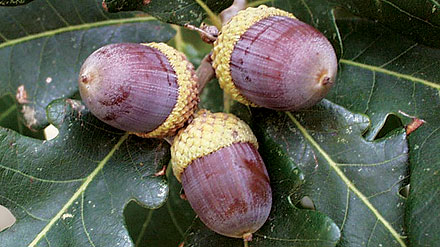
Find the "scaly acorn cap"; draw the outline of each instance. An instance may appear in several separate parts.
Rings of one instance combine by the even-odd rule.
[[[276,8],[261,5],[256,8],[248,8],[238,12],[238,14],[231,19],[227,24],[222,27],[222,31],[215,42],[212,56],[213,64],[220,86],[224,91],[232,96],[232,98],[243,104],[257,107],[257,105],[251,102],[242,95],[233,83],[230,67],[231,56],[236,44],[240,39],[241,36],[254,24],[266,18],[274,16],[282,16],[289,17],[296,20],[296,17],[290,13]]]
[[[174,174],[179,182],[181,181],[181,175],[186,167],[193,161],[223,148],[239,142],[250,143],[258,150],[258,144],[257,139],[248,125],[237,117],[231,114],[223,113],[212,113],[207,110],[200,110],[195,116],[191,123],[184,129],[180,130],[176,136],[171,147],[171,160]]]
[[[188,61],[185,55],[165,43],[153,43],[143,43],[142,45],[157,49],[167,57],[171,66],[175,71],[177,78],[177,83],[179,87],[179,95],[176,103],[171,113],[163,123],[153,131],[146,133],[132,133],[144,138],[158,138],[171,135],[181,128],[194,112],[199,102],[197,77],[195,73],[194,66],[190,63]]]

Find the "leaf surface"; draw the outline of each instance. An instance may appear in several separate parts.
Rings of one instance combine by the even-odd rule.
[[[0,204],[10,209],[18,221],[12,227],[0,233],[0,242],[8,246],[134,246],[124,225],[123,208],[131,200],[137,200],[147,207],[152,208],[160,207],[165,201],[168,195],[168,187],[165,180],[153,174],[169,161],[169,146],[160,141],[142,139],[124,134],[102,123],[91,115],[80,102],[71,100],[58,100],[48,106],[49,121],[60,129],[60,135],[50,141],[41,141],[22,136],[12,130],[0,129]]]
[[[130,11],[135,10],[139,10],[151,15],[165,22],[181,25],[188,24],[192,24],[196,26],[200,25],[207,15],[205,11],[199,3],[195,0],[172,0],[168,1],[152,0],[105,0],[105,2],[109,12]],[[218,13],[232,4],[233,0],[204,0],[203,2],[211,11]]]
[[[410,159],[410,191],[407,203],[405,219],[408,238],[411,245],[416,246],[430,245],[440,241],[440,200],[439,193],[440,183],[438,177],[440,173],[440,156],[438,150],[440,135],[440,97],[440,72],[439,68],[440,50],[421,45],[396,33],[367,21],[357,20],[346,20],[339,23],[344,39],[345,55],[340,61],[340,70],[337,83],[328,98],[336,103],[344,106],[353,111],[369,115],[371,119],[371,129],[366,135],[369,140],[374,140],[391,115],[397,116],[404,125],[410,124],[413,120],[408,115],[422,119],[427,122],[409,135]]]
[[[138,247],[147,247],[151,246],[172,247],[178,246],[181,242],[184,236],[185,232],[191,224],[195,216],[195,214],[188,202],[180,197],[181,189],[181,185],[173,175],[171,165],[169,165],[166,174],[167,179],[170,189],[166,204],[160,208],[154,210],[142,207],[135,203],[131,203],[127,206],[125,214],[126,220],[129,227],[130,235]]]
[[[328,0],[340,6],[354,14],[361,17],[365,17],[376,22],[378,22],[414,40],[419,43],[435,47],[440,48],[440,3],[436,0],[382,0],[352,1]]]

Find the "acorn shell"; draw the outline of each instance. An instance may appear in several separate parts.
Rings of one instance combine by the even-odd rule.
[[[258,146],[257,141],[248,125],[233,115],[224,113],[211,113],[203,109],[195,117],[189,125],[178,133],[174,140],[171,150],[173,170],[176,177],[182,184],[187,199],[204,224],[217,233],[230,237],[241,238],[246,238],[259,229],[267,219],[271,209],[272,197],[268,174],[263,161],[257,150]]]
[[[270,184],[268,175],[262,159],[254,145],[240,142],[230,145],[198,159],[194,160],[184,171],[181,176],[182,184],[187,199],[204,224],[216,232],[229,237],[244,238],[250,233],[254,233],[264,224],[268,217],[271,209],[272,199]]]
[[[337,59],[333,48],[329,41],[319,31],[295,18],[291,13],[262,5],[257,8],[249,8],[240,12],[225,25],[215,44],[214,51],[212,56],[213,64],[221,87],[236,100],[247,105],[264,107],[277,110],[296,110],[309,107],[320,101],[327,93],[334,83],[337,70]]]
[[[184,55],[168,45],[161,43],[138,44],[128,43],[121,43],[117,44],[111,44],[100,48],[88,57],[81,68],[79,79],[79,88],[82,99],[93,114],[105,123],[122,130],[128,131],[143,137],[162,137],[174,134],[188,119],[193,113],[198,103],[197,81],[192,64],[188,62]]]

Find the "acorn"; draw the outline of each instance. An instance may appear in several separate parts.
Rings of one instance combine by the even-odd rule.
[[[324,35],[311,26],[296,19],[291,13],[278,9],[262,5],[257,8],[249,8],[241,11],[223,26],[221,33],[215,43],[212,56],[214,68],[221,87],[236,100],[246,105],[263,107],[278,110],[296,110],[309,107],[320,101],[327,93],[334,83],[337,70],[337,59],[334,49]]]
[[[139,136],[147,138],[159,138],[173,135],[176,131],[182,127],[195,110],[199,101],[197,86],[197,80],[193,66],[186,58],[184,54],[163,43],[136,44],[132,43],[119,43],[104,46],[92,53],[85,61],[81,68],[79,76],[79,88],[82,99],[91,112],[100,120],[116,128],[133,133]]]
[[[269,217],[272,201],[272,194],[268,174],[263,161],[257,150],[258,146],[256,138],[247,124],[232,114],[220,113],[212,113],[206,110],[201,110],[187,127],[178,132],[171,147],[171,159],[174,175],[182,184],[186,198],[203,223],[212,230],[225,236],[250,240],[253,233],[259,229]]]

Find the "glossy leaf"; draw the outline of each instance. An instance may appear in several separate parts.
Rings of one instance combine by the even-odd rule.
[[[109,12],[130,11],[139,10],[151,15],[165,22],[182,25],[190,23],[198,27],[207,15],[205,11],[196,0],[173,0],[169,1],[147,0],[105,0],[105,5]],[[217,13],[231,5],[234,0],[222,0],[218,1],[208,0],[204,0],[203,2],[208,8]]]
[[[397,31],[406,36],[420,43],[430,46],[440,48],[440,3],[436,0],[383,0],[375,1],[371,0],[365,1],[353,0],[349,1],[343,0],[328,0],[342,7],[354,14],[361,17],[365,17],[382,24],[392,29]]]
[[[195,216],[195,215],[188,202],[180,197],[181,191],[181,186],[172,173],[171,166],[168,166],[166,174],[170,190],[166,204],[160,208],[155,210],[146,208],[133,202],[127,205],[125,215],[127,224],[132,238],[138,247],[160,246],[165,247],[169,246],[172,247],[178,246],[181,242],[184,236],[186,230],[191,224]]]
[[[14,127],[17,131],[28,127],[33,130],[39,130],[47,125],[45,107],[54,99],[65,97],[71,97],[78,91],[77,80],[80,67],[87,56],[100,47],[109,43],[128,42],[168,41],[174,35],[174,30],[165,24],[153,21],[151,17],[137,16],[131,13],[119,14],[109,14],[103,12],[100,1],[96,0],[66,1],[35,1],[24,6],[8,8],[0,8],[0,59],[0,88],[4,89],[0,93],[0,98],[14,109],[1,114],[1,118],[7,118],[10,114],[20,121],[4,125],[0,118],[2,126]]]
[[[339,79],[329,98],[334,102],[342,105],[353,111],[359,112],[369,115],[371,119],[371,129],[366,135],[369,140],[373,140],[377,135],[391,114],[400,118],[404,125],[410,124],[413,120],[409,115],[427,122],[409,135],[410,156],[410,191],[407,204],[405,217],[407,233],[410,244],[414,246],[430,245],[440,241],[440,200],[438,196],[440,164],[440,156],[437,150],[439,145],[440,111],[440,72],[439,68],[440,50],[421,45],[398,34],[367,21],[355,20],[339,22],[344,39],[345,55],[340,61],[340,70]]]
[[[338,246],[361,246],[368,245],[399,246],[405,243],[400,237],[404,226],[404,201],[399,195],[399,190],[407,175],[407,166],[408,150],[405,132],[401,130],[375,142],[369,142],[363,139],[362,134],[369,125],[369,120],[365,116],[352,113],[341,107],[324,100],[321,104],[309,109],[294,114],[259,111],[255,118],[257,125],[262,133],[275,142],[282,146],[287,155],[293,160],[304,173],[306,182],[298,193],[303,196],[309,196],[312,200],[317,211],[324,213],[334,220],[341,230],[341,240]]]
[[[125,134],[102,123],[91,115],[80,102],[71,100],[58,100],[48,106],[49,121],[61,130],[59,136],[50,141],[41,141],[22,136],[12,130],[0,129],[0,155],[2,159],[0,166],[0,204],[11,210],[18,221],[11,227],[0,233],[0,242],[6,246],[134,246],[124,225],[123,210],[125,205],[131,200],[136,200],[142,203],[145,207],[158,208],[164,203],[168,195],[168,186],[163,178],[154,176],[155,172],[169,161],[169,146],[162,141],[142,139]]]

